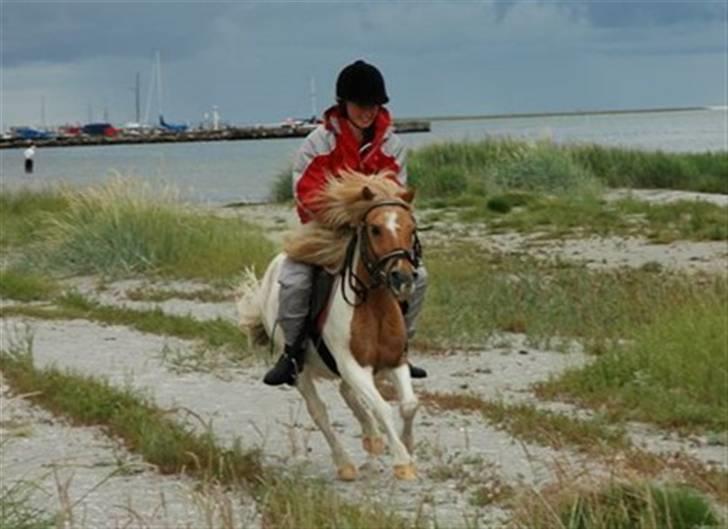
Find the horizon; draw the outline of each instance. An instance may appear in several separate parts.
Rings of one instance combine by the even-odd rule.
[[[394,116],[395,121],[452,121],[506,119],[523,119],[543,117],[557,117],[603,115],[638,114],[701,111],[728,111],[728,105],[698,105],[700,106],[678,107],[640,108],[606,109],[591,109],[538,112],[510,113],[498,114],[469,114],[447,115],[411,116]],[[11,125],[1,132],[6,132],[12,129],[24,127],[41,130],[53,130],[65,126],[83,126],[88,124],[103,123],[108,123],[102,120],[88,123],[80,122],[47,124],[45,127],[40,125],[16,124]],[[285,122],[267,121],[263,123],[227,123],[228,126],[246,128],[244,127],[263,125],[278,126]],[[129,122],[122,124],[111,121],[107,122],[118,128],[122,128],[127,125],[157,126],[153,123],[138,123]],[[188,123],[190,125],[200,125],[204,122]],[[290,119],[309,119],[303,117]]]
[[[393,116],[479,116],[636,110],[648,108],[717,107],[728,104],[728,53],[728,6],[718,1],[631,2],[609,1],[560,2],[514,0],[477,3],[383,3],[283,2],[209,3],[161,0],[152,4],[106,0],[39,2],[4,1],[0,6],[0,27],[3,37],[0,53],[0,128],[108,121],[117,125],[135,121],[135,76],[141,74],[140,103],[142,113],[176,122],[198,123],[217,106],[222,121],[232,124],[278,123],[288,118],[319,116],[333,101],[333,84],[341,67],[360,57],[378,66],[386,78]],[[161,50],[162,93],[155,98],[151,86],[155,50]]]

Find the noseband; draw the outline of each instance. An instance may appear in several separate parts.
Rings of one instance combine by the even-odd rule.
[[[386,277],[386,273],[392,263],[401,260],[407,260],[416,269],[419,265],[422,253],[421,245],[417,235],[416,224],[413,233],[414,242],[411,249],[399,248],[378,257],[372,251],[372,246],[367,228],[368,224],[366,220],[372,210],[382,207],[393,206],[400,207],[406,210],[412,215],[410,206],[405,202],[394,200],[379,202],[373,205],[364,213],[362,222],[358,225],[347,247],[345,262],[342,272],[342,294],[346,302],[353,306],[363,303],[366,299],[367,292],[386,284],[388,288],[392,288]],[[357,243],[359,247],[360,258],[370,278],[369,285],[356,275],[354,268],[354,257]],[[349,287],[357,296],[359,302],[352,302],[347,298],[345,286],[347,279]]]

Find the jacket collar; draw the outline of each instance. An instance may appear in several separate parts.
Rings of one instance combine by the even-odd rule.
[[[338,105],[334,105],[325,111],[324,116],[324,122],[326,129],[332,131],[338,136],[348,136],[353,134],[350,128],[351,126],[341,114]],[[381,106],[374,123],[374,136],[371,143],[374,145],[381,143],[391,132],[392,126],[392,119],[388,110]]]

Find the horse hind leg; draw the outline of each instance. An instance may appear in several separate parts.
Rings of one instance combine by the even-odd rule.
[[[347,404],[362,427],[362,445],[365,451],[372,456],[379,456],[384,452],[385,444],[375,420],[370,411],[353,392],[351,386],[343,380],[339,386],[340,393]]]
[[[419,402],[413,390],[408,365],[406,364],[390,371],[390,378],[395,386],[398,395],[400,415],[403,421],[403,428],[401,437],[402,441],[410,453],[414,453],[414,439],[413,428],[414,418],[419,407]]]
[[[319,396],[314,383],[309,374],[310,370],[305,370],[298,376],[296,386],[306,402],[307,408],[313,420],[324,436],[331,450],[334,463],[337,469],[337,475],[340,480],[347,481],[352,481],[356,479],[357,475],[357,469],[341,444],[331,425],[326,407]]]

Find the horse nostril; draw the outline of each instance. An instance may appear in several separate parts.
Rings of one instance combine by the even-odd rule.
[[[389,282],[392,288],[398,291],[414,282],[413,274],[411,273],[396,269],[394,269],[389,272]]]

